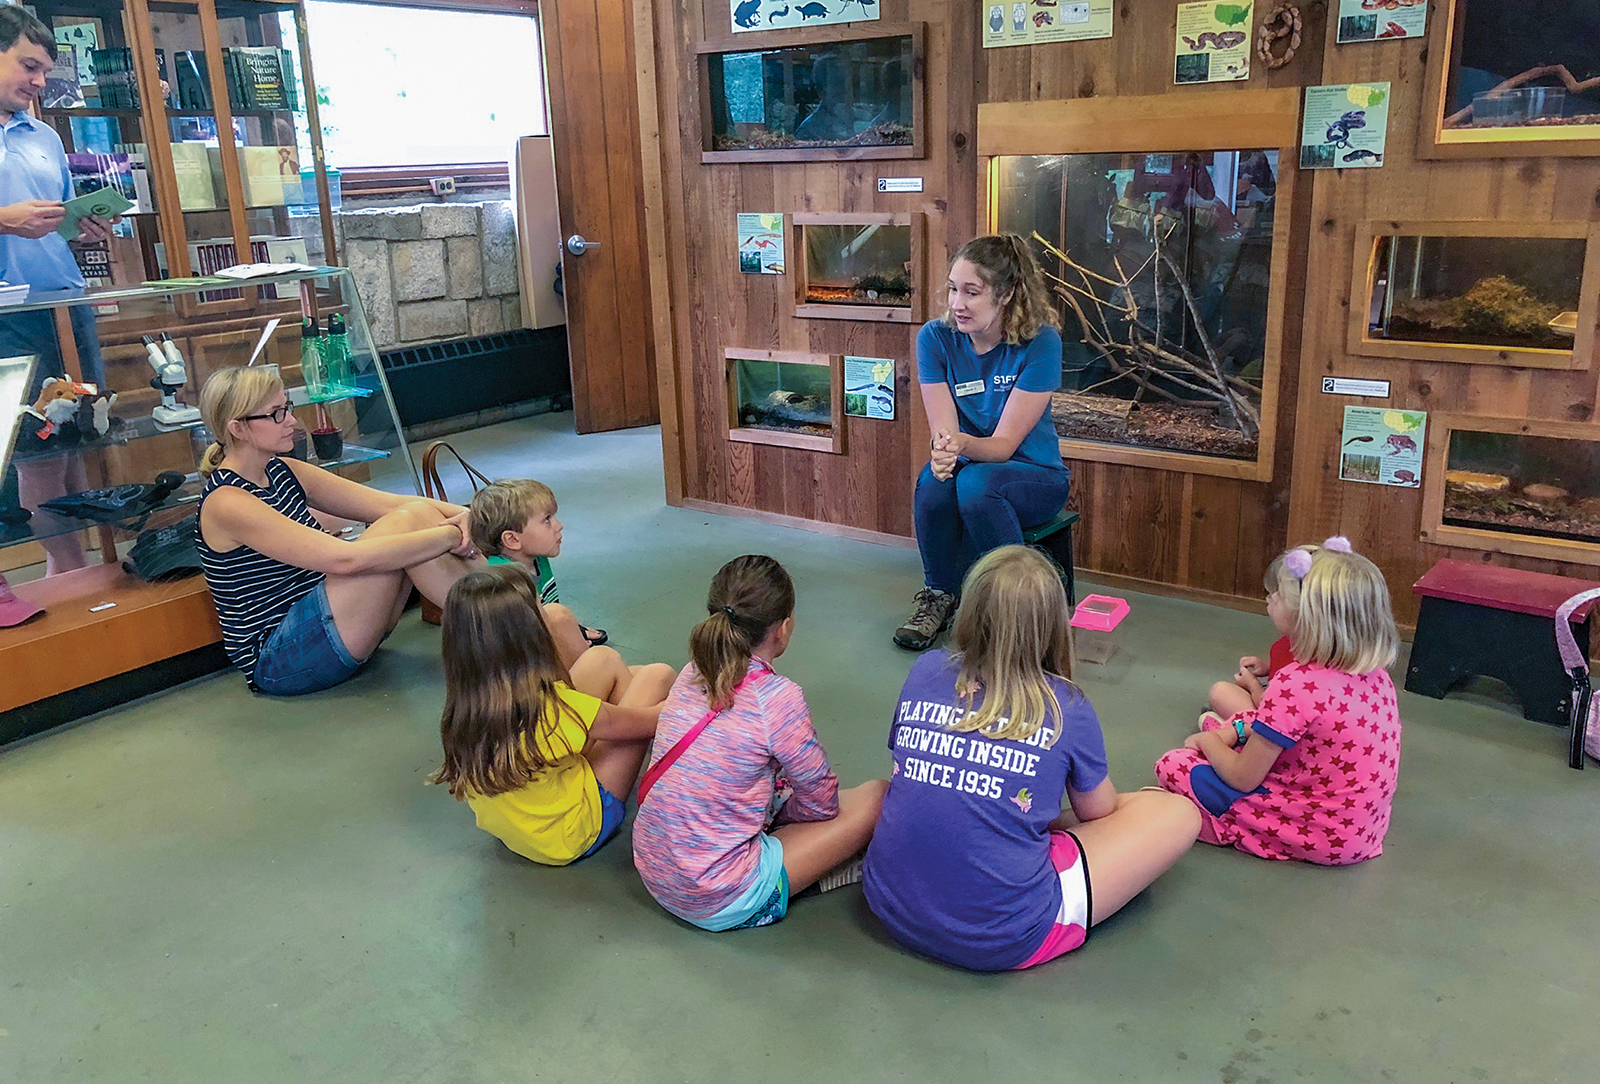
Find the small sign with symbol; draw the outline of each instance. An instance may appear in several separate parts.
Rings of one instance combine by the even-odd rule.
[[[1376,380],[1349,378],[1324,377],[1322,381],[1322,392],[1326,394],[1389,398],[1391,383],[1386,380]]]
[[[877,182],[877,191],[881,193],[898,192],[923,192],[923,177],[880,177]]]

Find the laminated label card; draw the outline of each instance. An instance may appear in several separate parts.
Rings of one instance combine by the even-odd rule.
[[[1251,47],[1253,0],[1237,0],[1233,2],[1182,3],[1178,5],[1175,53],[1174,80],[1176,84],[1187,84],[1243,80],[1248,78]]]
[[[1390,82],[1306,87],[1299,163],[1301,168],[1374,168],[1382,165],[1386,142]]]

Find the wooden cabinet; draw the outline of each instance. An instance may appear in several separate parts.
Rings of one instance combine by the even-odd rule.
[[[302,3],[296,0],[42,0],[34,6],[40,19],[55,29],[62,54],[40,106],[41,116],[61,135],[80,191],[112,182],[137,204],[102,254],[86,254],[80,261],[93,285],[135,286],[144,281],[204,273],[234,263],[296,260],[322,266],[336,262],[326,173]],[[197,296],[191,300],[197,313],[249,310],[254,303],[238,290]]]

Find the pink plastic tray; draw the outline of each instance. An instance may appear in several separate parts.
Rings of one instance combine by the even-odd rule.
[[[1091,594],[1078,603],[1070,623],[1072,627],[1101,632],[1113,631],[1132,609],[1124,598]]]

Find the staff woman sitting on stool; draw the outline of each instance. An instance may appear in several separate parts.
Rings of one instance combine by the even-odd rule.
[[[199,517],[199,549],[229,656],[254,690],[275,695],[296,695],[332,687],[351,677],[393,629],[413,587],[441,605],[454,581],[484,562],[475,560],[464,508],[443,502],[393,494],[366,487],[308,463],[283,458],[293,447],[297,425],[280,379],[273,369],[224,368],[208,378],[200,397],[201,414],[217,441],[208,448],[200,468],[206,479]],[[371,524],[358,541],[344,541],[326,532],[313,511]]]
[[[925,650],[952,620],[961,583],[975,559],[992,548],[1022,543],[1024,529],[1050,521],[1066,504],[1070,482],[1048,410],[1052,393],[1061,386],[1062,348],[1056,312],[1039,265],[1026,241],[1013,233],[975,238],[958,250],[949,270],[946,314],[923,325],[917,340],[918,380],[931,431],[930,463],[922,469],[915,491],[915,528],[924,571],[924,588],[916,593],[914,613],[894,634],[895,644],[911,650]]]

